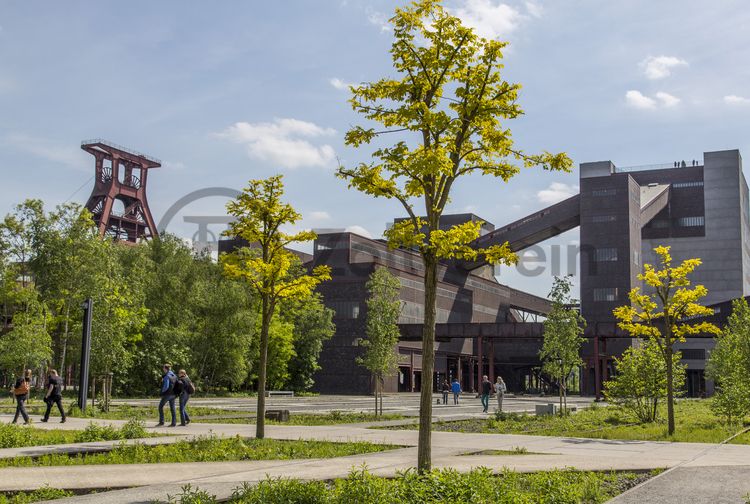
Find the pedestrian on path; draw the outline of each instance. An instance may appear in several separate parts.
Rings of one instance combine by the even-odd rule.
[[[449,394],[452,390],[451,385],[448,381],[448,379],[444,380],[442,386],[443,404],[446,405],[448,404],[448,398]]]
[[[53,404],[56,404],[61,416],[61,423],[66,423],[66,417],[62,403],[62,380],[55,369],[50,369],[44,401],[46,404],[46,410],[41,422],[47,422],[49,418]]]
[[[161,398],[158,408],[159,416],[159,422],[156,427],[164,426],[164,406],[169,402],[171,417],[171,422],[170,427],[176,426],[175,392],[174,390],[177,379],[176,375],[171,371],[171,364],[166,363],[163,367],[163,374],[160,394]]]
[[[452,394],[453,392],[454,405],[458,405],[459,403],[459,395],[460,395],[462,391],[458,378],[454,378],[451,386]]]
[[[489,404],[489,400],[492,390],[492,384],[489,380],[487,375],[483,375],[483,380],[481,384],[481,403],[483,407],[483,412],[486,413],[488,412]]]
[[[504,393],[508,390],[505,383],[501,376],[497,376],[496,382],[494,386],[496,394],[498,406],[498,411],[502,413]]]
[[[181,426],[185,426],[190,423],[190,418],[186,408],[189,398],[194,393],[195,388],[184,369],[178,371],[178,380],[175,386],[175,391],[176,393],[179,384],[179,406],[180,410]]]
[[[25,403],[28,398],[30,390],[32,375],[32,370],[26,370],[24,376],[19,378],[14,385],[13,394],[17,402],[14,418],[12,422],[13,424],[17,423],[19,415],[23,418],[25,424],[29,424],[30,420],[25,407]]]

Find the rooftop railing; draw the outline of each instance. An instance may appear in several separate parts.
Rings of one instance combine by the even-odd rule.
[[[142,157],[148,160],[156,163],[161,164],[161,160],[138,151],[117,144],[101,138],[96,138],[98,139],[85,140],[81,142],[81,145],[100,144],[108,146],[112,148],[117,149],[135,156]]]
[[[667,169],[696,166],[702,166],[702,160],[696,159],[692,159],[688,160],[681,160],[668,163],[660,163],[647,165],[643,165],[620,167],[615,167],[615,172],[618,173],[645,171]]]

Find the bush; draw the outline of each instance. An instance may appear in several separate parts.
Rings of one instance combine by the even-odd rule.
[[[47,487],[43,487],[32,492],[20,492],[8,495],[4,495],[0,494],[0,504],[24,504],[36,502],[54,500],[72,496],[72,492],[65,490]]]
[[[93,422],[90,422],[84,430],[76,434],[75,438],[75,442],[78,443],[92,442],[113,440],[120,439],[120,433],[117,428],[107,425],[100,425]]]
[[[148,433],[146,432],[145,425],[143,421],[137,418],[130,418],[120,429],[120,433],[122,438],[127,439],[139,439],[143,438],[148,437]]]
[[[31,429],[22,428],[17,425],[11,424],[0,424],[0,448],[12,448],[33,445],[33,435]]]
[[[641,346],[627,348],[621,358],[615,360],[617,374],[614,378],[604,383],[604,396],[610,403],[618,405],[635,417],[640,422],[654,422],[657,418],[659,401],[667,396],[667,390],[666,363],[659,347],[654,341],[647,340],[641,342]],[[674,390],[678,391],[683,387],[685,380],[685,366],[680,363],[680,353],[676,352],[673,356],[673,378]]]

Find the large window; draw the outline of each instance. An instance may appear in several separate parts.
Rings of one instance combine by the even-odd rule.
[[[351,319],[355,319],[359,317],[360,309],[360,305],[356,302],[334,301],[329,304],[329,307],[333,309],[335,313],[336,318]]]
[[[682,217],[677,219],[676,222],[677,226],[682,227],[699,227],[705,225],[705,216],[695,216],[693,217]]]
[[[593,292],[594,302],[610,302],[617,301],[618,295],[618,289],[613,287],[607,288],[595,288]]]
[[[674,183],[672,184],[672,188],[684,188],[699,187],[703,187],[705,182],[701,181],[689,181],[687,182],[682,182]]]
[[[598,262],[614,262],[618,260],[617,248],[611,247],[609,248],[600,248],[596,249],[595,254],[595,260]]]

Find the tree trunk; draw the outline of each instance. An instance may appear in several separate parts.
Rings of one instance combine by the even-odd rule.
[[[267,359],[270,323],[273,313],[270,309],[268,297],[264,295],[262,300],[262,304],[260,344],[259,371],[258,380],[258,396],[256,417],[256,438],[260,439],[264,438],[265,416],[265,399],[267,368]]]
[[[424,256],[425,271],[424,284],[425,289],[424,306],[425,313],[423,326],[422,357],[422,373],[420,403],[420,415],[418,445],[418,472],[423,473],[431,470],[431,427],[432,405],[432,387],[434,364],[434,348],[436,313],[437,267],[437,258]]]
[[[70,305],[68,302],[66,310],[63,339],[62,340],[62,344],[60,366],[60,373],[64,373],[66,359],[67,349],[67,344],[69,336]]]
[[[564,413],[563,404],[563,382],[562,371],[561,373],[558,384],[559,388],[559,405],[560,409],[559,413],[562,417]]]
[[[380,408],[379,415],[382,416],[383,414],[383,398],[384,386],[384,382],[381,377],[381,379],[379,379],[379,390],[380,404]]]
[[[374,384],[374,389],[375,409],[375,415],[377,418],[378,414],[378,386],[379,382],[376,374],[373,374]]]
[[[667,403],[668,425],[668,433],[670,436],[674,434],[675,430],[674,409],[673,373],[673,360],[672,356],[673,352],[671,345],[667,344],[665,349],[666,357],[667,392]]]

